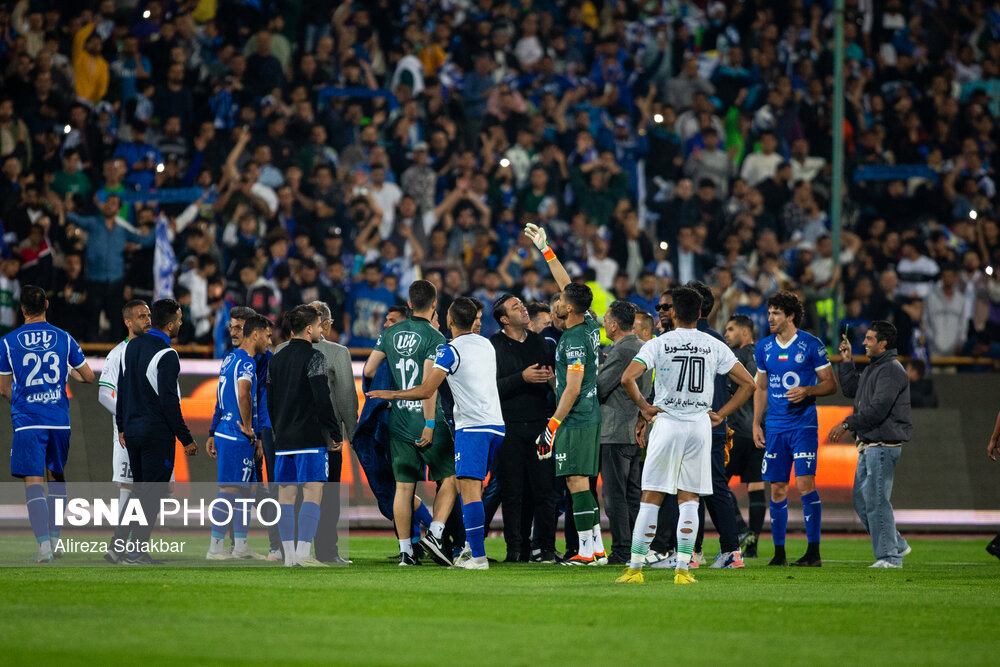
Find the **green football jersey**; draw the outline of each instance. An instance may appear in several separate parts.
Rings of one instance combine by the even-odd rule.
[[[555,356],[556,394],[557,405],[566,387],[567,371],[571,368],[575,371],[582,369],[583,377],[580,395],[561,425],[573,428],[601,424],[601,412],[597,394],[598,352],[600,336],[600,327],[595,319],[588,313],[581,324],[564,331],[557,346]]]
[[[374,348],[385,354],[392,378],[392,390],[406,390],[419,386],[423,380],[424,361],[435,359],[438,348],[446,343],[445,337],[424,318],[411,318],[403,321],[383,331]],[[409,440],[419,439],[424,426],[422,400],[393,400],[389,417],[389,426],[392,437]],[[435,419],[443,424],[444,418],[439,395],[437,402]]]

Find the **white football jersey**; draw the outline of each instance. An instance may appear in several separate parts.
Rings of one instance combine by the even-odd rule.
[[[692,329],[679,328],[646,342],[639,351],[635,358],[649,368],[655,369],[654,390],[654,405],[662,409],[668,417],[681,421],[694,421],[702,417],[712,408],[715,374],[726,375],[738,362],[732,350],[724,343],[705,333]]]
[[[495,349],[489,340],[477,334],[460,335],[439,349],[434,366],[448,373],[447,379],[455,401],[454,416],[456,430],[474,427],[504,425],[496,379],[496,360]]]
[[[112,396],[117,399],[117,382],[127,344],[127,340],[121,342],[110,351],[107,356],[98,382],[99,386],[109,387],[112,392]],[[117,425],[114,415],[112,415],[113,433],[113,442],[115,447],[119,449]]]

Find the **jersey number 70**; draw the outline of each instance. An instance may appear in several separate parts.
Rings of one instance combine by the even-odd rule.
[[[687,390],[692,393],[703,393],[704,387],[705,359],[700,356],[674,356],[671,361],[680,363],[680,371],[676,391],[684,391],[685,380],[687,380]]]

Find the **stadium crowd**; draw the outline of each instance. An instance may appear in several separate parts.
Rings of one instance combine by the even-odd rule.
[[[1000,8],[996,2],[846,0],[845,191],[831,193],[833,18],[829,2],[447,0],[442,2],[226,0],[148,0],[85,2],[22,0],[0,4],[0,57],[3,61],[0,109],[1,327],[16,326],[19,283],[41,285],[52,296],[52,321],[82,340],[116,342],[124,336],[119,310],[125,299],[176,295],[186,311],[180,341],[214,345],[219,357],[228,349],[228,308],[245,304],[272,317],[314,299],[328,302],[340,343],[372,347],[388,307],[402,303],[414,278],[426,277],[441,289],[441,315],[455,296],[469,293],[490,306],[503,291],[517,292],[526,302],[543,301],[557,292],[536,249],[519,232],[527,221],[543,224],[572,275],[592,286],[599,315],[615,299],[629,299],[649,312],[667,285],[705,279],[717,294],[713,325],[721,330],[732,313],[746,313],[766,335],[766,299],[782,287],[796,289],[807,305],[805,328],[832,345],[844,326],[858,354],[869,322],[889,318],[899,328],[901,355],[1000,355],[1000,235],[996,215],[997,116],[1000,112]],[[843,204],[841,265],[834,267],[829,212],[833,196]],[[482,319],[486,336],[499,328],[488,311]],[[833,322],[835,299],[844,303],[843,321]]]

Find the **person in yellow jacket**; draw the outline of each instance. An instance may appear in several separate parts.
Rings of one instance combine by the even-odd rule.
[[[78,97],[88,100],[93,103],[100,101],[107,93],[109,82],[109,67],[107,61],[101,56],[101,39],[94,31],[96,24],[90,23],[79,30],[74,38],[73,47],[73,64],[75,79],[75,87]]]
[[[603,288],[589,273],[585,271],[585,285],[591,289],[593,297],[591,308],[601,326],[600,333],[601,337],[600,342],[601,345],[610,345],[612,341],[607,336],[603,323],[605,314],[612,303],[616,300],[614,296]]]

